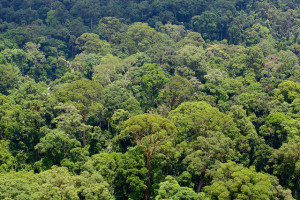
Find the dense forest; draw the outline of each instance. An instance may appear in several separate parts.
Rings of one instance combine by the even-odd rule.
[[[0,0],[0,199],[11,200],[42,200],[59,199],[89,200],[93,199],[108,200],[232,200],[300,200],[300,0]]]

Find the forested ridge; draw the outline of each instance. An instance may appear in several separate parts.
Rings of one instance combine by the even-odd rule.
[[[227,200],[231,199],[248,200],[300,200],[300,1],[294,0],[90,0],[0,0],[0,199],[29,200],[71,199],[84,200],[96,199],[107,200],[143,199],[148,200]]]

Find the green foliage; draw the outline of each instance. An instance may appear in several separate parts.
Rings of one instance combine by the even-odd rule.
[[[278,100],[283,101],[283,100],[289,103],[290,103],[299,96],[300,92],[300,84],[292,81],[287,81],[279,84],[277,89],[274,90],[274,94],[276,98],[277,97]]]
[[[125,111],[129,112],[129,115],[132,116],[142,113],[141,109],[140,104],[134,97],[130,92],[123,88],[118,83],[114,83],[105,87],[103,90],[101,102],[103,103],[104,107],[103,111],[104,119],[108,119],[112,117],[118,109],[122,109]]]
[[[256,131],[254,126],[248,117],[247,118],[246,111],[240,106],[235,106],[237,105],[230,107],[231,113],[232,114],[230,114],[237,126],[241,132],[241,134],[248,136],[248,135],[253,137],[254,136],[256,135]]]
[[[67,168],[62,168],[54,166],[53,165],[52,169],[44,172],[42,172],[38,175],[39,191],[36,195],[37,195],[37,198],[52,199],[66,198],[73,199],[79,199],[76,193],[75,185],[73,177],[72,177]]]
[[[298,139],[300,130],[299,83],[300,77],[299,58],[300,54],[299,3],[294,0],[245,1],[241,0],[169,0],[165,1],[151,0],[43,0],[26,1],[16,0],[0,0],[0,199],[232,199],[288,199],[299,198]]]
[[[141,51],[145,51],[149,49],[152,49],[154,45],[160,43],[164,41],[164,38],[162,34],[157,32],[152,28],[147,25],[149,24],[143,23],[135,23],[130,26],[127,32],[128,37],[132,40],[134,46],[130,47],[137,50],[135,50],[136,52]]]
[[[117,57],[110,54],[105,55],[107,56],[102,57],[100,65],[94,66],[94,70],[93,79],[94,80],[98,82],[102,85],[104,86],[110,84],[119,79],[121,72],[123,71],[121,59]]]
[[[105,31],[109,44],[111,44],[112,40],[114,37],[116,32],[121,28],[121,24],[119,20],[117,18],[113,17],[104,17],[100,20],[99,25],[103,27],[104,27]]]
[[[288,136],[287,131],[286,132],[284,125],[283,127],[283,123],[288,121],[291,119],[290,118],[281,113],[273,113],[268,116],[264,125],[260,127],[259,134],[263,136],[265,136],[266,140],[267,143],[271,146],[275,148],[279,148],[280,147],[282,143],[286,141]]]
[[[6,171],[8,171],[13,168],[12,167],[14,163],[14,158],[9,151],[8,141],[0,140],[0,170],[1,172]]]
[[[31,172],[12,172],[8,174],[0,174],[0,192],[1,198],[6,199],[49,199],[78,199],[82,198],[87,199],[100,199],[111,200],[115,198],[109,193],[108,186],[107,182],[104,181],[101,175],[97,174],[89,174],[88,172],[84,172],[80,175],[72,176],[66,168],[53,166],[50,170],[43,172],[39,174],[34,174]]]
[[[194,16],[191,21],[194,31],[201,32],[204,39],[213,40],[217,39],[217,35],[216,33],[217,31],[216,16],[213,12],[205,11],[199,16]]]
[[[36,175],[31,172],[9,172],[11,173],[0,174],[0,198],[3,199],[13,199],[22,200],[20,199],[28,200],[33,199],[32,197],[37,190],[38,186]]]
[[[0,93],[4,94],[8,94],[8,90],[12,89],[16,87],[18,82],[19,70],[18,68],[11,65],[8,65],[0,64],[0,74],[1,78],[0,85]]]
[[[211,199],[265,199],[272,199],[274,187],[271,182],[269,175],[261,173],[256,172],[254,167],[246,168],[239,165],[234,162],[229,162],[221,164],[217,168],[209,173],[212,178],[212,186],[207,186],[203,189]]]
[[[143,156],[139,154],[133,152],[129,152],[125,154],[115,153],[102,153],[94,155],[84,164],[83,168],[91,173],[97,173],[101,175],[109,184],[109,188],[111,193],[115,193],[117,198],[126,198],[135,199],[143,197],[143,192],[146,188],[145,181],[147,171],[144,160]],[[124,186],[124,180],[126,184]]]
[[[187,80],[179,76],[175,76],[170,79],[170,80],[165,86],[165,87],[161,92],[159,95],[160,95],[161,101],[170,106],[170,110],[174,109],[175,108],[183,102],[188,100],[192,99],[192,95],[193,89],[191,83]]]
[[[80,79],[82,80],[77,80],[70,83],[59,89],[56,93],[58,100],[62,102],[66,102],[71,101],[80,112],[84,119],[87,115],[88,111],[88,107],[99,100],[101,89],[102,91],[102,87],[101,85],[86,79]]]
[[[190,138],[188,137],[196,138],[199,136],[206,136],[209,134],[208,131],[219,131],[232,138],[238,134],[238,130],[235,123],[234,123],[232,118],[225,114],[220,112],[218,109],[213,107],[205,102],[201,101],[199,102],[184,102],[173,111],[171,111],[169,117],[173,123],[179,126],[179,130],[183,137],[185,137],[181,139]]]
[[[297,199],[299,196],[299,190],[300,186],[298,181],[300,176],[300,159],[299,155],[300,150],[299,146],[300,138],[296,137],[291,139],[288,142],[283,144],[279,149],[274,151],[271,158],[270,162],[275,174],[279,179],[280,180],[280,184],[288,186],[292,191],[295,198]]]
[[[176,128],[173,123],[166,119],[158,115],[152,114],[143,114],[132,117],[125,122],[123,130],[119,136],[120,139],[131,138],[132,142],[137,144],[141,146],[146,157],[150,159],[155,152],[159,150],[160,144],[175,136],[177,132]]]
[[[195,184],[198,194],[201,190],[201,188],[208,182],[205,178],[207,171],[211,169],[213,165],[219,162],[224,162],[228,159],[232,158],[235,153],[233,150],[233,141],[229,138],[220,133],[210,132],[210,136],[206,137],[199,136],[191,145],[192,149],[188,151],[189,153],[183,161],[186,165],[187,172],[192,175],[192,180]]]
[[[142,66],[142,77],[140,78],[140,82],[141,88],[145,93],[149,106],[154,106],[155,101],[158,97],[159,93],[159,91],[168,80],[168,79],[165,74],[162,70],[160,66],[158,66],[155,64],[147,64]],[[142,103],[146,104],[146,101]]]
[[[167,176],[165,182],[160,183],[160,187],[158,191],[158,195],[154,198],[157,200],[167,199],[174,200],[176,199],[181,200],[187,199],[194,200],[198,200],[203,199],[202,196],[203,198],[202,194],[196,194],[191,188],[185,187],[181,187],[175,179],[171,176]]]
[[[109,48],[109,44],[106,44],[106,42],[101,40],[100,40],[99,36],[93,33],[84,33],[79,37],[77,38],[76,43],[78,46],[79,50],[81,50],[88,54],[89,53],[99,53],[104,54],[106,53],[108,48]]]
[[[70,152],[72,149],[80,146],[80,142],[79,142],[75,139],[71,139],[70,136],[61,131],[57,130],[52,130],[51,132],[47,133],[45,137],[41,138],[40,142],[35,146],[35,150],[36,148],[41,154],[45,154],[45,156],[41,161],[41,165],[43,165],[47,168],[49,168],[53,165],[59,165],[62,160],[70,156]]]
[[[179,66],[185,66],[189,68],[194,71],[197,78],[201,80],[203,79],[204,71],[206,70],[207,64],[204,50],[201,47],[199,48],[193,45],[187,45],[178,50],[177,53],[176,59],[178,63]]]
[[[148,179],[146,184],[147,186],[145,190],[145,198],[149,197],[149,192],[151,179],[150,174],[151,176],[151,166],[152,158],[155,153],[160,150],[162,143],[166,142],[176,135],[177,131],[173,123],[166,119],[158,115],[152,114],[143,114],[132,117],[126,121],[124,125],[124,129],[118,137],[122,140],[127,138],[131,139],[133,143],[135,143],[140,146],[146,158],[147,174]]]

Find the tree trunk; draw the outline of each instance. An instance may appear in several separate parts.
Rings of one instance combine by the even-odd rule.
[[[86,144],[86,134],[84,129],[83,134],[83,148]]]
[[[204,177],[204,172],[203,174],[202,172],[201,177],[198,187],[197,192],[197,194],[200,193],[201,189],[205,182]]]
[[[35,160],[38,161],[38,152],[39,151],[35,150]]]
[[[147,200],[149,195],[150,180],[151,176],[150,171],[151,173],[151,167],[150,158],[147,158],[147,171],[148,169],[147,176],[148,180],[146,182],[146,188],[144,192],[144,200]]]
[[[91,18],[90,23],[91,21],[90,27],[92,31],[93,28],[93,18],[91,14]]]

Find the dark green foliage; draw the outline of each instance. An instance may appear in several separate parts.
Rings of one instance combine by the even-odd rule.
[[[0,199],[121,199],[199,199],[263,199],[286,200],[299,199],[300,69],[299,65],[300,53],[300,3],[295,0],[213,0],[28,0],[0,0]]]

